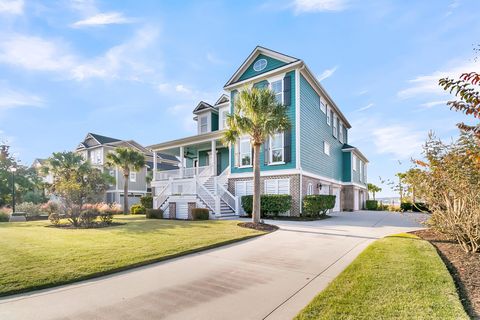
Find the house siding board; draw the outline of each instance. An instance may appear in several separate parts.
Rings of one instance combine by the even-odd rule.
[[[253,77],[266,72],[276,69],[285,65],[286,65],[286,63],[281,61],[262,54],[260,54],[249,66],[245,71],[239,78],[238,81],[242,81]],[[258,72],[253,69],[253,65],[254,65],[256,61],[260,60],[261,59],[266,59],[267,61],[267,66],[262,70]]]
[[[290,105],[287,109],[287,114],[290,120],[291,124],[291,161],[287,163],[278,165],[265,165],[264,145],[261,146],[260,155],[260,167],[261,171],[277,170],[288,169],[292,169],[296,168],[296,158],[295,154],[296,150],[296,132],[295,127],[296,123],[295,102],[295,71],[290,71],[285,75],[290,76],[292,92],[291,97]],[[252,172],[253,168],[239,168],[232,165],[231,168],[231,173],[237,173]],[[230,155],[230,163],[235,164],[235,148],[232,144]],[[231,95],[232,99],[232,104],[231,109],[233,113],[233,101],[234,95],[233,91]]]
[[[199,165],[200,167],[209,165],[208,160],[208,152],[210,152],[205,150],[203,151],[199,151],[199,160],[198,158]]]
[[[319,96],[304,77],[300,74],[300,106],[301,110],[300,115],[300,134],[301,166],[303,170],[326,177],[340,181],[342,180],[343,176],[342,160],[343,160],[342,144],[333,136],[332,125],[327,125],[326,115],[320,109],[320,101]],[[330,155],[324,154],[324,141],[330,144]]]
[[[218,131],[219,127],[219,118],[218,114],[212,113],[211,114],[211,131]]]
[[[343,177],[342,181],[345,182],[351,182],[351,172],[352,174],[351,165],[351,153],[349,152],[344,152],[343,155]]]
[[[221,154],[220,156],[221,170],[222,172],[228,167],[229,163],[229,149],[227,148],[220,148],[216,150],[218,151],[217,152]]]
[[[128,184],[129,190],[129,192],[134,191],[146,191],[146,168],[144,168],[136,172],[136,182],[133,182],[129,180]],[[123,190],[124,178],[121,169],[118,176],[117,187],[119,190]]]

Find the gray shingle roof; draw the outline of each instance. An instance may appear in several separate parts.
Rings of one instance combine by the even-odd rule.
[[[104,144],[121,141],[121,140],[114,138],[109,137],[100,135],[99,134],[89,133],[89,134],[97,140],[100,144]]]

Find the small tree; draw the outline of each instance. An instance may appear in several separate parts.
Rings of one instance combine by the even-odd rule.
[[[260,185],[260,147],[266,140],[270,136],[276,133],[284,131],[290,128],[290,121],[286,112],[286,107],[276,100],[275,92],[267,88],[257,89],[259,88],[246,88],[239,92],[238,97],[234,102],[234,113],[227,117],[228,128],[224,135],[224,139],[228,144],[236,143],[241,136],[249,136],[251,145],[253,146],[253,169],[254,175],[253,180],[254,184],[253,205],[252,219],[253,223],[259,223],[261,216]]]
[[[115,153],[109,153],[107,156],[107,165],[121,169],[123,173],[124,181],[124,209],[123,207],[124,214],[128,214],[128,185],[130,173],[132,171],[138,171],[145,166],[145,158],[144,154],[129,148],[124,148],[120,147],[115,149]]]
[[[65,210],[66,216],[73,226],[78,226],[80,222],[80,217],[84,204],[88,202],[95,202],[100,200],[107,189],[113,178],[106,173],[102,172],[98,169],[91,167],[89,163],[84,161],[82,157],[72,152],[55,153],[48,159],[44,169],[47,173],[51,172],[53,176],[53,182],[50,186],[50,191],[62,200]]]
[[[375,200],[375,196],[377,192],[381,192],[382,190],[381,188],[371,183],[368,183],[367,185],[368,191],[372,193],[373,199],[374,200]]]

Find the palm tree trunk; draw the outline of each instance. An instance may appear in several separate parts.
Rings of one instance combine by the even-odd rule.
[[[124,214],[128,214],[128,184],[129,174],[124,174],[124,210]]]
[[[254,187],[253,203],[252,222],[255,223],[260,223],[261,213],[260,188],[260,144],[254,144],[254,155],[253,153],[254,159],[253,165],[254,177],[254,182],[253,180]]]

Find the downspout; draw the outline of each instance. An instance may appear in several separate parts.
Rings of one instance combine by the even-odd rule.
[[[300,210],[300,216],[303,212],[303,203],[302,205],[303,197],[303,172],[301,164],[301,149],[300,138],[301,140],[300,133],[300,104],[301,106],[300,99],[300,75],[301,71],[306,67],[302,62],[302,66],[296,71],[296,75],[295,79],[296,83],[296,94],[295,98],[296,102],[296,139],[299,143],[296,143],[297,149],[296,155],[297,167],[300,171],[299,202]]]

